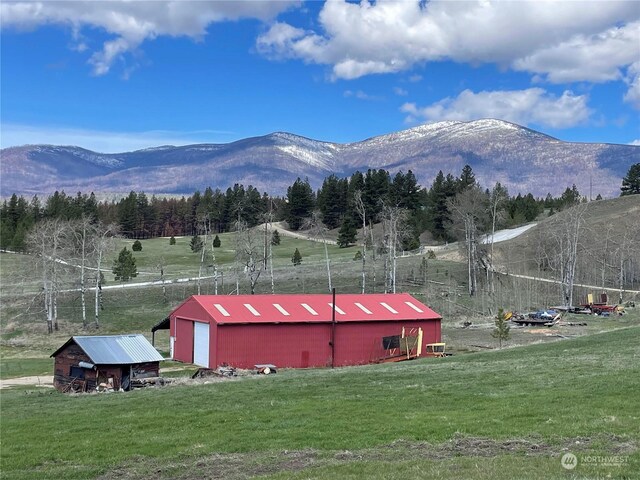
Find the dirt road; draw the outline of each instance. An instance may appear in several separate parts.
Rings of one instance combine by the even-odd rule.
[[[13,386],[32,386],[49,387],[53,388],[53,375],[46,375],[44,376],[30,376],[7,379],[0,380],[0,389]]]

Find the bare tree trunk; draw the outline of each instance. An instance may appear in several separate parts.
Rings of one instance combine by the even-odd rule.
[[[327,266],[327,273],[329,292],[332,292],[332,284],[330,263],[326,238],[324,233],[328,230],[321,220],[321,213],[318,211],[313,211],[311,217],[304,222],[303,228],[308,228],[310,238],[316,237],[314,238],[320,237],[324,245],[326,268]]]
[[[373,287],[372,291],[375,292],[376,288],[376,266],[377,268],[376,261],[377,257],[376,256],[376,246],[374,237],[374,233],[373,226],[370,220],[370,226],[369,230],[370,232],[372,252],[373,270],[372,283],[373,281]]]
[[[95,300],[95,325],[98,329],[100,325],[99,320],[99,314],[102,307],[102,288],[101,269],[104,256],[115,248],[115,243],[118,233],[118,227],[114,224],[107,225],[99,224],[96,227],[96,234],[93,241],[93,250],[96,260]]]
[[[271,288],[271,294],[275,294],[274,274],[273,267],[273,247],[271,241],[269,241],[269,249],[268,253],[269,265],[270,272]]]
[[[365,293],[366,275],[366,259],[367,251],[366,247],[367,241],[367,232],[366,213],[366,209],[364,203],[362,199],[362,192],[359,190],[357,190],[354,195],[355,204],[355,208],[362,221],[362,250],[361,254],[362,260],[361,283],[361,293],[364,294]]]
[[[327,271],[328,285],[330,293],[332,290],[332,285],[331,272],[330,263],[327,244],[326,240],[324,237],[324,233],[322,236],[324,246]]]

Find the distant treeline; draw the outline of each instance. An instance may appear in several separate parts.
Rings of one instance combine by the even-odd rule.
[[[315,193],[308,181],[298,178],[288,189],[285,197],[271,196],[267,193],[261,193],[254,187],[237,184],[225,191],[210,188],[187,197],[175,198],[150,197],[143,192],[133,192],[118,201],[98,201],[93,193],[87,195],[79,192],[74,196],[57,191],[43,201],[36,196],[29,200],[15,194],[3,202],[0,212],[0,248],[19,251],[24,250],[27,233],[35,223],[43,219],[57,218],[69,220],[87,216],[105,224],[116,223],[123,235],[129,238],[149,238],[163,236],[191,236],[204,230],[219,233],[233,230],[236,221],[241,220],[251,227],[266,221],[287,221],[291,229],[298,230],[313,211],[319,211],[323,223],[331,230],[345,224],[362,225],[362,217],[356,206],[356,192],[365,213],[367,224],[377,223],[384,205],[407,210],[411,232],[404,241],[403,247],[410,249],[418,246],[418,237],[424,232],[430,232],[434,240],[445,241],[455,240],[458,234],[451,228],[452,216],[449,206],[450,200],[476,182],[472,168],[466,165],[458,177],[438,173],[430,188],[420,186],[411,170],[391,176],[386,170],[369,169],[366,173],[356,172],[349,178],[327,177]],[[502,205],[501,228],[533,221],[545,210],[550,214],[581,201],[582,197],[574,185],[570,187],[559,197],[536,198],[531,194],[510,196],[505,188],[498,183],[491,189],[484,190],[487,198],[499,191],[506,200]]]

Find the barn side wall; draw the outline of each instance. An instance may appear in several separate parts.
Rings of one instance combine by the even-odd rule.
[[[77,344],[72,343],[57,354],[54,360],[54,387],[61,391],[71,391],[70,383],[74,382],[73,389],[78,389],[82,388],[86,391],[95,389],[96,383],[96,372],[90,369],[81,369],[84,375],[83,379],[71,376],[71,367],[78,367],[80,361],[91,363],[91,360]],[[86,386],[82,387],[80,382],[86,382]]]
[[[211,358],[215,358],[215,362],[210,364],[214,368],[224,363],[238,368],[252,368],[257,364],[273,364],[281,368],[293,368],[324,367],[330,365],[331,357],[331,348],[329,344],[331,336],[331,324],[308,324],[258,324],[218,325],[217,343]]]
[[[331,365],[331,323],[321,324],[267,324],[219,325],[217,345],[212,343],[211,359],[216,359],[209,364],[214,368],[224,363],[241,368],[252,368],[257,364],[270,363],[282,368],[326,367]],[[382,346],[382,337],[402,334],[402,328],[423,328],[423,351],[426,344],[440,341],[440,320],[412,321],[405,321],[337,323],[335,328],[335,366],[359,365],[378,361],[385,355]]]
[[[440,341],[440,320],[428,320],[426,321],[401,321],[340,323],[336,324],[335,343],[335,366],[341,366],[365,364],[380,360],[385,354],[382,344],[382,338],[386,336],[400,335],[404,326],[407,334],[412,334],[407,330],[421,328],[423,332],[423,352],[425,351],[424,345]]]

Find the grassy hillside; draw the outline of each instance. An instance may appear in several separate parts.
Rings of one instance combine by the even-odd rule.
[[[168,286],[166,302],[160,285],[135,288],[107,289],[103,291],[103,308],[100,312],[100,328],[83,329],[80,295],[76,290],[61,294],[58,303],[60,330],[52,335],[47,335],[38,279],[31,259],[27,256],[2,253],[0,273],[0,378],[51,373],[50,354],[73,334],[144,333],[150,337],[150,328],[190,295],[197,293],[196,282],[175,283]],[[422,277],[420,269],[422,256],[410,256],[398,258],[398,290],[410,292],[444,316],[443,333],[449,349],[457,353],[496,347],[496,341],[491,336],[493,316],[484,312],[495,311],[498,307],[527,311],[558,302],[558,286],[514,277],[499,277],[495,293],[482,289],[474,299],[466,294],[466,264],[449,259],[444,250],[437,250],[437,258],[428,260],[426,277]],[[274,286],[277,293],[329,292],[323,244],[283,236],[281,245],[274,247]],[[167,238],[144,240],[142,252],[135,252],[140,276],[125,284],[115,282],[111,273],[106,274],[108,287],[127,285],[159,279],[158,260],[164,259],[166,280],[173,280],[197,276],[199,259],[189,248],[189,238],[177,238],[177,245],[170,245]],[[586,327],[556,327],[551,330],[513,328],[508,346],[557,340],[559,335],[566,337],[587,334],[640,323],[640,309],[634,309],[629,316],[608,319],[579,317],[567,321],[588,322]],[[353,260],[358,247],[342,249],[329,244],[333,286],[341,293],[356,293],[361,291],[361,262]],[[215,251],[220,273],[219,294],[231,294],[236,288],[232,248],[234,241],[234,234],[220,235],[222,246]],[[374,260],[370,253],[367,262],[367,292],[382,292],[384,287],[383,261],[379,256]],[[257,293],[271,293],[271,279],[268,271],[263,271],[257,285]],[[158,331],[157,344],[161,350],[168,350],[168,335]],[[302,265],[293,267],[290,258],[296,247],[303,255]],[[201,293],[214,293],[214,284],[210,278],[202,282]],[[242,273],[240,279],[240,293],[248,293],[248,282]],[[93,298],[90,293],[88,309],[89,319],[93,314]],[[464,321],[472,321],[473,327],[466,329],[460,328]],[[132,241],[123,240],[118,249],[132,245]],[[70,289],[74,286],[72,273],[68,278]],[[456,252],[457,246],[450,246],[448,252]]]
[[[572,478],[635,478],[640,468],[640,420],[636,401],[640,385],[640,326],[551,344],[446,358],[352,368],[282,371],[273,377],[256,376],[198,385],[181,385],[126,393],[69,396],[43,389],[14,389],[2,392],[2,473],[6,479],[75,478],[176,478],[181,479],[212,478],[387,478],[568,478],[569,472],[561,466],[560,457],[569,451],[579,458]],[[591,461],[596,456],[615,456],[619,461],[614,466]]]

